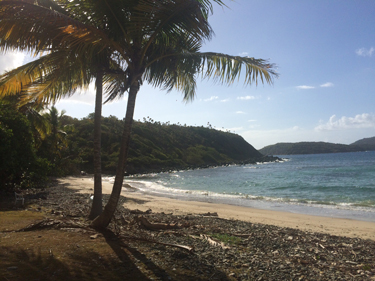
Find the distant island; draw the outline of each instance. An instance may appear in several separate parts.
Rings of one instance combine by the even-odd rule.
[[[348,145],[324,142],[308,142],[286,143],[279,143],[272,145],[266,146],[258,151],[264,155],[281,155],[304,154],[312,154],[329,153],[352,152],[368,151],[375,150],[375,136],[370,138],[365,138]]]

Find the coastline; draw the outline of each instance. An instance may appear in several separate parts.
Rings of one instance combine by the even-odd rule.
[[[216,212],[220,218],[245,221],[249,222],[297,229],[309,232],[314,232],[347,237],[375,240],[375,222],[362,221],[351,219],[335,218],[294,213],[282,211],[267,210],[216,203],[201,202],[195,201],[185,201],[163,197],[137,192],[132,188],[125,185],[121,194],[126,197],[127,201],[124,207],[131,209],[137,209],[143,211],[150,209],[154,212],[172,213],[176,215],[180,215],[210,213]],[[91,176],[84,176],[82,177],[71,177],[59,178],[58,181],[66,187],[76,190],[81,193],[93,194],[93,180]],[[110,194],[112,188],[112,184],[104,181],[102,184],[103,194]]]

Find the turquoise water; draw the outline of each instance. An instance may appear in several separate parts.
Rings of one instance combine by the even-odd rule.
[[[196,200],[223,203],[267,209],[283,210],[293,212],[375,221],[375,151],[365,152],[329,154],[279,156],[285,161],[272,163],[251,165],[237,165],[196,170],[178,171],[167,173],[149,174],[126,177],[125,181],[143,192],[187,200]]]

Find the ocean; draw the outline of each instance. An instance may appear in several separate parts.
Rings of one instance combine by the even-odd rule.
[[[279,162],[242,165],[234,165],[210,168],[138,175],[126,177],[124,182],[136,188],[140,192],[183,200],[190,200],[226,204],[313,215],[369,221],[375,222],[375,151],[362,152],[325,154],[301,155],[277,155],[284,160]],[[109,177],[105,180],[112,181],[113,177]]]

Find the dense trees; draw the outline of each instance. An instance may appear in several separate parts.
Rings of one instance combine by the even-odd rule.
[[[21,113],[14,107],[8,104],[0,103],[0,138],[1,142],[0,149],[1,160],[0,163],[0,189],[27,188],[36,186],[46,180],[48,174],[52,168],[51,164],[47,160],[37,156],[30,124],[26,116]]]
[[[40,185],[47,175],[59,176],[78,174],[82,169],[92,174],[94,170],[93,157],[94,153],[93,149],[94,113],[80,120],[70,117],[52,107],[43,116],[47,123],[44,125],[48,127],[44,138],[35,143],[36,136],[32,132],[33,125],[27,118],[25,114],[8,105],[0,107],[0,131],[1,141],[0,150],[3,160],[0,165],[1,179],[1,188],[26,188]],[[241,137],[231,133],[219,131],[211,128],[183,126],[168,123],[162,123],[149,120],[145,122],[134,121],[129,151],[129,157],[126,172],[131,174],[138,173],[156,172],[237,163],[262,161],[262,155]],[[103,171],[107,174],[113,175],[116,171],[119,149],[121,145],[121,135],[124,121],[112,116],[103,118],[102,126],[102,145]]]
[[[242,162],[248,160],[259,161],[262,155],[238,135],[209,128],[184,126],[157,122],[144,122],[134,121],[129,150],[128,161],[126,172],[131,174],[138,173],[155,172],[208,166]],[[102,118],[102,156],[103,172],[107,174],[115,174],[121,140],[121,134],[124,121],[112,116]],[[93,121],[90,116],[81,120],[65,121],[74,123],[75,130],[68,135],[69,142],[80,148],[80,156],[82,160],[80,168],[92,174],[93,170],[92,156],[93,152],[92,146],[93,138],[92,134],[93,128]]]

